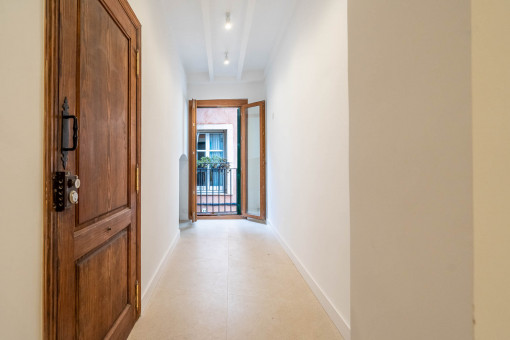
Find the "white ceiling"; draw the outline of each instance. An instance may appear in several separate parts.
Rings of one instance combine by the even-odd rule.
[[[186,72],[193,79],[204,78],[210,81],[216,81],[229,79],[236,80],[243,80],[254,76],[263,74],[274,53],[275,46],[279,43],[292,14],[296,0],[167,0],[168,18],[177,47]],[[231,14],[232,29],[225,30],[225,15],[228,10]],[[225,51],[229,52],[230,65],[223,65]]]

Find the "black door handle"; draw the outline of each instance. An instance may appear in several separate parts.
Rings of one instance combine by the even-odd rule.
[[[61,158],[64,170],[67,164],[68,158],[68,151],[75,151],[78,145],[78,120],[76,116],[69,114],[69,109],[68,100],[66,96],[64,99],[62,114],[61,131]],[[70,119],[74,120],[73,121],[73,136],[72,145],[70,148],[67,144],[69,139],[69,126],[66,121]]]
[[[62,150],[65,151],[75,151],[77,147],[78,139],[78,124],[77,117],[73,115],[68,115],[70,116],[62,116],[62,119],[72,119],[73,121],[73,145],[70,147],[64,147],[64,140],[68,140],[69,131],[68,130],[68,124],[64,125],[64,121],[62,121],[63,127],[62,135],[63,137],[62,146]]]

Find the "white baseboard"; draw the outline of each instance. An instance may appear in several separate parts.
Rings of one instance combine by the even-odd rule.
[[[312,276],[293,251],[270,221],[267,221],[267,225],[276,237],[303,277],[337,328],[345,340],[351,340],[351,331],[350,327],[346,322],[337,309],[336,309],[322,289],[317,283]]]
[[[180,233],[179,231],[171,242],[163,257],[157,267],[154,274],[144,287],[142,281],[142,299],[141,297],[142,303],[142,310],[142,315],[149,305],[152,297],[160,279],[164,268],[171,254],[175,248],[180,237]]]

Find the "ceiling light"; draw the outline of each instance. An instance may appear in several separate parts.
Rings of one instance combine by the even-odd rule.
[[[228,56],[228,52],[225,52],[224,66],[225,65],[229,65],[230,62]]]
[[[226,14],[226,18],[225,29],[230,30],[232,28],[232,24],[230,18],[230,12],[227,12]]]

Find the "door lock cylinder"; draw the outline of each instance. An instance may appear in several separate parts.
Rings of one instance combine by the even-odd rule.
[[[78,189],[81,184],[80,180],[77,175],[73,175],[69,172],[58,171],[54,174],[53,179],[53,208],[58,212],[63,211],[78,203]]]

